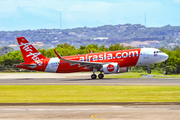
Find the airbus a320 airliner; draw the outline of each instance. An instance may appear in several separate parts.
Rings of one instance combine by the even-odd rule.
[[[71,56],[65,56],[63,57],[60,55],[54,50],[58,58],[47,58],[41,54],[38,50],[23,37],[18,37],[17,40],[18,42],[25,62],[23,63],[18,64],[17,67],[20,68],[31,70],[42,71],[46,72],[63,73],[77,72],[88,71],[93,71],[93,73],[91,76],[92,79],[96,79],[97,77],[98,76],[94,73],[97,71],[101,71],[97,78],[102,79],[104,76],[104,74],[117,73],[120,71],[121,67],[138,66],[147,66],[148,68],[148,73],[152,73],[151,72],[148,66],[151,64],[162,62],[168,59],[168,55],[155,48],[141,48],[125,50],[112,51],[108,52],[94,53],[86,54]]]

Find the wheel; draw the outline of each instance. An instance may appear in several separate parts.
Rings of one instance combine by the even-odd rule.
[[[96,74],[92,74],[91,77],[92,79],[96,79],[97,77],[97,75]]]
[[[152,72],[149,70],[146,72],[149,74]]]
[[[98,77],[99,79],[103,79],[104,75],[105,74],[99,74]]]

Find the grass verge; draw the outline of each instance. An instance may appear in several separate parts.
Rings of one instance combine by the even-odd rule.
[[[135,72],[127,72],[125,73],[116,74],[110,75],[105,75],[105,78],[142,78],[142,75],[153,75],[153,78],[180,78],[180,74],[172,75],[164,75],[157,72],[154,72],[150,74],[147,74],[147,72],[143,72],[139,73]]]
[[[1,85],[0,88],[0,103],[30,103],[57,102],[180,102],[180,86],[89,86],[69,85],[59,85],[55,86],[51,85],[26,85],[28,86],[20,85]]]

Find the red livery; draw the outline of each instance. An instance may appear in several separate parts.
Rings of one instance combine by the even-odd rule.
[[[91,76],[92,79],[96,79],[96,76],[95,72],[100,70],[100,74],[97,76],[101,79],[105,76],[101,73],[107,74],[114,73],[118,73],[121,68],[121,67],[138,66],[144,65],[149,66],[149,64],[153,64],[164,61],[168,59],[168,55],[155,48],[139,48],[135,49],[123,50],[114,51],[97,53],[92,53],[90,50],[90,54],[77,55],[73,56],[65,56],[63,57],[60,55],[54,50],[58,58],[47,58],[44,56],[33,46],[23,37],[18,37],[17,40],[25,62],[23,63],[18,64],[17,67],[30,70],[34,70],[47,72],[64,73],[76,72],[85,71],[93,71],[93,73]],[[148,73],[152,72],[148,68]],[[155,57],[154,53],[158,54]]]

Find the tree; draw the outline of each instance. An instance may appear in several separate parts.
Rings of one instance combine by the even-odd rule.
[[[115,45],[110,45],[109,47],[109,51],[122,50],[126,49],[125,48],[123,45],[117,44],[113,44]]]

